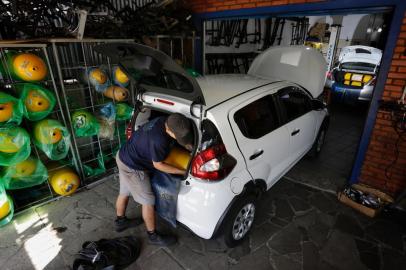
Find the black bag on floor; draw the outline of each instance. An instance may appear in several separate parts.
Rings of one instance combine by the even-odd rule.
[[[140,242],[134,237],[128,236],[126,237],[121,237],[113,239],[103,239],[96,241],[88,241],[83,244],[82,248],[76,256],[73,265],[73,270],[115,270],[122,269],[136,260],[140,253]]]

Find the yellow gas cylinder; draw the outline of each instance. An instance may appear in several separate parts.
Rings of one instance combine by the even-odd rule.
[[[99,68],[94,68],[89,71],[89,81],[93,84],[102,84],[106,83],[107,79],[107,76],[104,71]]]
[[[42,80],[46,77],[47,73],[47,68],[45,62],[38,56],[34,54],[30,53],[21,53],[14,56],[12,60],[12,64],[13,72],[17,77],[24,81],[33,82]]]
[[[76,172],[72,169],[68,167],[64,167],[56,169],[51,169],[54,165],[49,167],[48,172],[49,177],[49,181],[55,193],[56,193],[63,196],[67,196],[72,194],[76,191],[80,184],[80,180],[79,177]]]
[[[0,220],[7,216],[10,212],[11,209],[9,200],[8,199],[3,202],[0,202]]]
[[[114,71],[114,75],[115,81],[122,85],[126,85],[129,81],[129,80],[128,76],[124,73],[120,67],[117,67]]]
[[[15,170],[11,176],[12,178],[16,178],[16,179],[29,176],[33,174],[35,171],[37,167],[37,164],[35,159],[33,158],[29,158],[26,160],[16,164],[15,166]]]
[[[164,163],[168,164],[180,169],[186,170],[188,165],[191,158],[190,153],[187,151],[183,149],[178,147],[174,147],[171,151],[168,156],[164,161]]]
[[[63,135],[61,129],[60,130],[57,126],[53,126],[57,123],[59,124],[60,123],[54,120],[45,119],[36,123],[34,127],[34,138],[39,142],[43,144],[54,144],[58,142],[62,139]]]
[[[29,112],[39,112],[48,110],[50,103],[48,99],[40,92],[36,90],[32,89],[28,93],[24,101],[24,103],[26,107]]]
[[[21,144],[20,146],[18,141],[17,143],[15,137],[10,134],[10,132],[4,131],[6,132],[0,131],[0,152],[9,153],[15,153],[19,151],[21,147]]]
[[[9,120],[12,117],[13,113],[13,107],[14,103],[10,101],[11,102],[1,103],[0,106],[0,122],[5,122]]]
[[[119,86],[110,86],[103,92],[104,96],[115,100],[116,101],[123,101],[127,99],[129,95],[129,93],[127,89]]]

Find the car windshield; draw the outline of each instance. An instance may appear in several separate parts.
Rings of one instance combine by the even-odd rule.
[[[375,64],[360,62],[345,62],[347,63],[342,63],[341,66],[342,69],[351,70],[356,70],[370,72],[374,72],[375,70],[376,65]]]

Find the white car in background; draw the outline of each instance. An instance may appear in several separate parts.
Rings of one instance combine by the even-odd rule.
[[[143,122],[156,112],[169,114],[175,112],[181,113],[188,117],[194,125],[194,146],[186,175],[182,181],[177,203],[177,221],[205,240],[222,234],[226,244],[231,247],[237,245],[246,237],[252,226],[256,213],[256,203],[259,196],[268,190],[280,179],[307,153],[318,155],[323,144],[329,120],[329,115],[324,103],[317,99],[323,91],[326,62],[319,52],[309,47],[297,46],[272,48],[265,51],[254,60],[247,74],[215,75],[196,78],[192,77],[168,56],[157,50],[139,44],[104,44],[95,50],[117,60],[128,75],[137,78],[137,100],[143,106],[134,116],[135,122]]]
[[[359,45],[345,47],[341,50],[337,65],[328,73],[326,86],[330,83],[333,99],[340,101],[370,101],[372,97],[374,87],[382,56],[382,51],[379,49],[371,47]]]

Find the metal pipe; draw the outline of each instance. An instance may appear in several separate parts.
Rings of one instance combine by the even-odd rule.
[[[52,43],[52,46],[54,54],[57,71],[60,78],[60,83],[62,92],[65,98],[64,99],[66,108],[69,109],[69,105],[66,96],[67,98],[66,92],[63,81],[63,76],[62,71],[60,67],[60,64],[58,55],[58,51],[55,43]],[[83,168],[81,162],[78,162],[76,156],[79,157],[79,153],[77,147],[77,143],[73,132],[72,121],[69,113],[67,113],[69,121],[70,130],[72,134],[72,139],[74,143],[74,148],[77,154],[73,153],[72,154],[76,169],[80,173],[83,178],[81,179],[84,179],[84,173]],[[59,106],[62,108],[59,96],[57,93],[57,98]],[[64,116],[62,112],[61,114],[65,125],[68,126]],[[72,143],[70,143],[71,150],[72,152]],[[56,87],[56,85],[54,89],[58,89]]]

